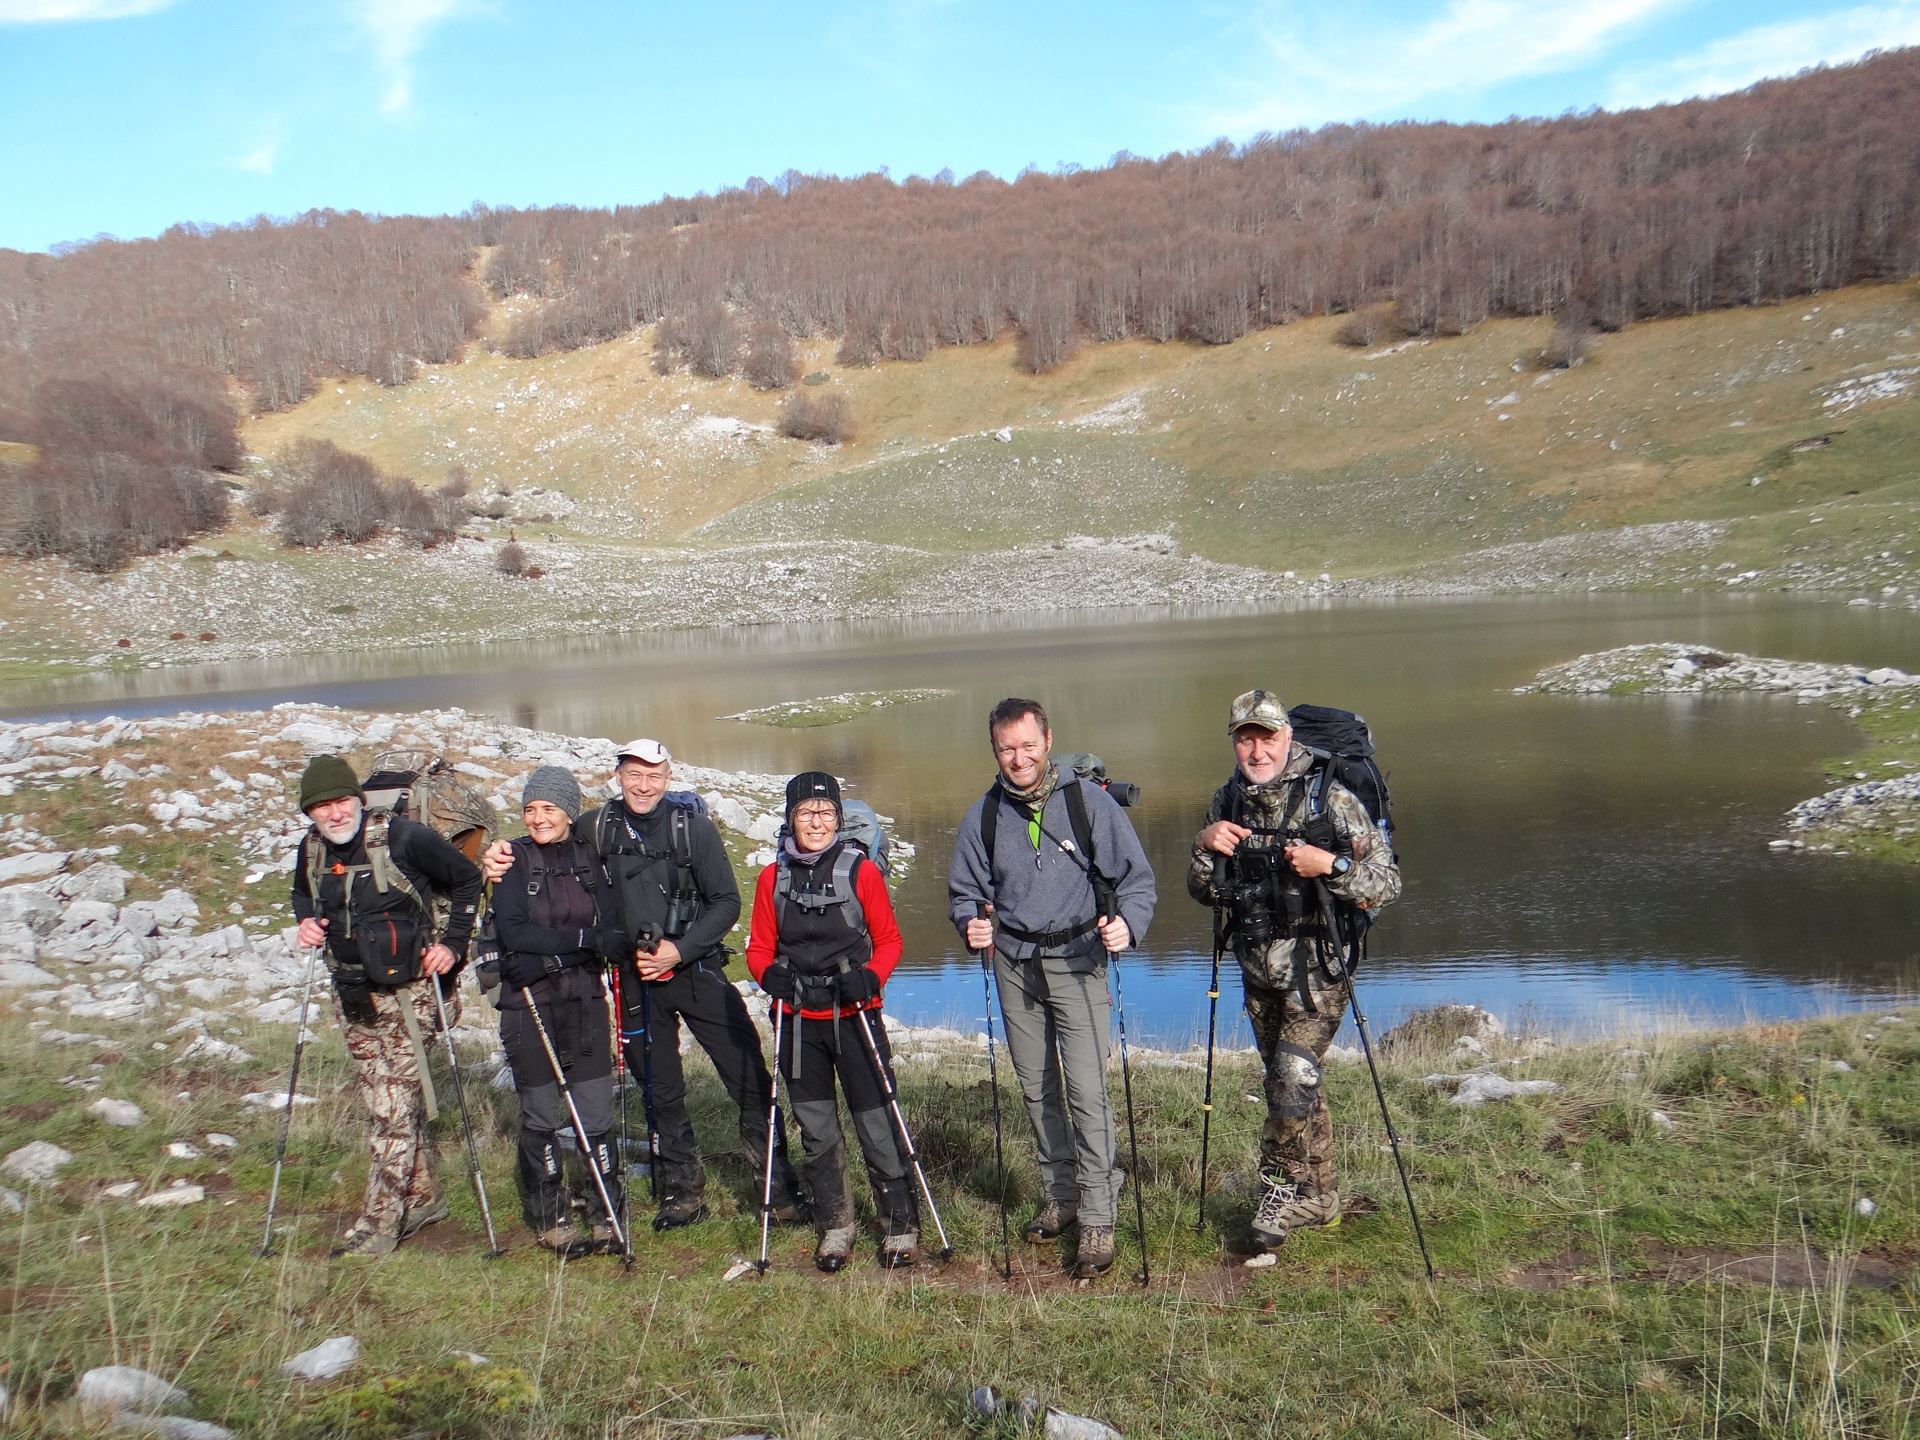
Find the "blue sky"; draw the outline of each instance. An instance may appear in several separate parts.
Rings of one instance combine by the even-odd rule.
[[[1739,88],[1759,78],[1920,41],[1920,0],[1864,5],[1778,0],[1357,0],[1347,2],[1015,4],[1004,0],[855,0],[851,3],[659,5],[545,0],[0,0],[0,245],[30,250],[95,234],[150,235],[179,220],[229,222],[326,206],[393,213],[458,211],[477,199],[495,205],[644,201],[799,170],[852,174],[888,167],[895,176],[1103,163],[1119,149],[1154,155],[1260,131],[1359,118],[1481,120],[1640,104]]]

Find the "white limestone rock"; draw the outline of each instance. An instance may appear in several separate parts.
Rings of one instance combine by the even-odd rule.
[[[82,1408],[87,1410],[113,1412],[126,1411],[149,1414],[187,1405],[189,1397],[184,1391],[152,1373],[132,1367],[112,1365],[89,1370],[80,1379],[75,1394]]]
[[[121,1128],[137,1128],[145,1123],[146,1117],[140,1106],[130,1101],[106,1097],[102,1097],[87,1107],[87,1113],[94,1115],[110,1126]]]
[[[353,1365],[359,1357],[360,1345],[356,1338],[349,1336],[329,1338],[318,1346],[294,1356],[281,1365],[282,1372],[293,1378],[310,1382],[335,1378]]]
[[[140,1207],[179,1207],[204,1201],[205,1197],[204,1187],[177,1179],[169,1188],[146,1196],[135,1202]]]
[[[1495,1074],[1474,1073],[1463,1078],[1450,1104],[1474,1109],[1490,1101],[1500,1101],[1522,1096],[1556,1093],[1561,1087],[1557,1082],[1546,1080],[1514,1081]]]
[[[36,879],[55,874],[64,868],[68,859],[68,852],[50,851],[28,851],[0,858],[0,883]]]
[[[0,924],[23,926],[37,935],[48,935],[61,923],[62,913],[58,900],[39,884],[19,884],[0,891]]]
[[[71,1153],[48,1141],[36,1140],[9,1153],[0,1164],[0,1170],[15,1179],[29,1184],[44,1185],[54,1183],[58,1169],[74,1160]]]

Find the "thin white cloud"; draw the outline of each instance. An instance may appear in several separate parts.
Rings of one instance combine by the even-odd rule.
[[[49,23],[114,19],[149,13],[166,8],[173,0],[0,0],[0,24]]]
[[[1236,108],[1215,110],[1206,128],[1213,134],[1318,125],[1327,121],[1399,113],[1428,97],[1476,93],[1509,82],[1586,66],[1661,12],[1677,9],[1685,0],[1455,0],[1441,15],[1409,27],[1387,16],[1349,9],[1330,22],[1319,10],[1311,27],[1285,21],[1261,25],[1260,37],[1275,64],[1262,83],[1263,95]]]
[[[272,175],[277,156],[278,139],[270,139],[262,143],[246,155],[235,158],[229,162],[232,168],[262,175]]]
[[[1898,0],[1891,4],[1865,6],[1747,30],[1713,42],[1691,54],[1617,75],[1608,101],[1611,106],[1626,107],[1733,92],[1770,77],[1790,75],[1806,67],[1852,60],[1873,49],[1887,49],[1920,43],[1920,2]]]
[[[376,60],[384,82],[382,110],[390,115],[407,111],[412,101],[413,61],[434,27],[469,7],[467,0],[355,0],[355,15],[373,39]]]

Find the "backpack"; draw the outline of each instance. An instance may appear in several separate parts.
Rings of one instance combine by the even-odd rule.
[[[1060,768],[1069,769],[1079,778],[1100,785],[1122,808],[1130,808],[1138,803],[1141,789],[1136,783],[1110,780],[1103,760],[1099,756],[1086,752],[1066,752],[1050,757]]]
[[[1328,707],[1298,704],[1287,713],[1295,740],[1314,753],[1316,760],[1308,813],[1315,814],[1324,811],[1328,787],[1335,779],[1355,795],[1377,825],[1392,852],[1391,802],[1387,779],[1375,761],[1375,749],[1366,720],[1357,714]]]
[[[854,887],[855,861],[864,858],[876,866],[885,882],[890,876],[890,840],[871,806],[859,800],[843,800],[840,840],[846,842],[836,860],[831,882],[833,893],[839,896],[843,917],[853,929],[864,933],[864,911]],[[778,855],[774,894],[776,925],[784,920],[791,889],[791,871],[783,849],[789,832],[783,823],[775,842]]]
[[[497,816],[491,804],[438,755],[422,749],[399,749],[380,753],[373,761],[372,770],[362,787],[369,816],[382,812],[403,816],[428,825],[475,863],[494,832]]]

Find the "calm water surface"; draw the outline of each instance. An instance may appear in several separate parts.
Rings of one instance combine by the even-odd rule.
[[[1365,997],[1376,1026],[1438,999],[1477,1001],[1515,1021],[1602,1029],[1678,1012],[1703,1019],[1785,1015],[1909,996],[1920,977],[1920,886],[1908,869],[1765,850],[1781,811],[1822,787],[1818,761],[1857,747],[1857,735],[1833,709],[1777,697],[1607,699],[1513,695],[1540,667],[1609,646],[1671,638],[1760,654],[1920,669],[1920,619],[1770,597],[1610,596],[1326,606],[1255,613],[1118,611],[693,631],[548,645],[468,647],[171,669],[120,678],[10,689],[9,714],[74,715],[256,707],[289,698],[393,712],[454,704],[543,729],[624,739],[650,733],[696,763],[773,772],[825,767],[847,777],[921,852],[896,896],[909,953],[888,994],[901,1018],[974,1025],[982,1010],[978,978],[945,922],[944,873],[957,818],[992,778],[983,715],[1005,694],[1032,695],[1048,705],[1058,747],[1094,750],[1146,792],[1134,818],[1160,879],[1161,904],[1143,953],[1127,960],[1126,993],[1133,1033],[1181,1043],[1202,1033],[1211,917],[1184,893],[1185,857],[1209,796],[1232,764],[1224,720],[1229,699],[1252,685],[1366,714],[1391,775],[1406,894],[1375,929]],[[950,688],[955,696],[818,730],[772,730],[713,718],[782,699],[907,686]],[[1229,984],[1222,1033],[1247,1042]]]

